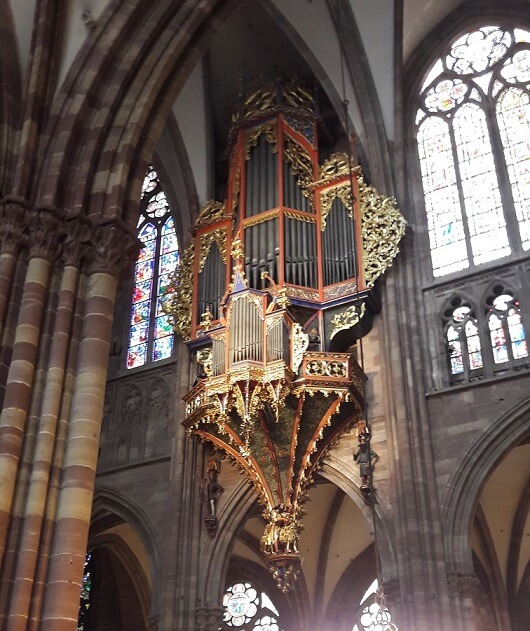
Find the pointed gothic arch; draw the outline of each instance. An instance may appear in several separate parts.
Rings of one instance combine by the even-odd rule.
[[[150,589],[151,599],[148,613],[152,616],[158,613],[160,607],[161,589],[161,558],[159,536],[150,519],[140,506],[115,490],[101,486],[95,491],[93,503],[88,545],[89,549],[100,533],[121,523],[127,523],[139,537],[148,557],[150,574]]]
[[[468,575],[473,573],[472,553],[470,539],[470,531],[479,495],[486,481],[502,459],[511,449],[527,440],[530,435],[530,396],[515,405],[472,442],[462,457],[459,465],[447,485],[449,492],[443,500],[443,509],[442,522],[444,526],[448,575]]]

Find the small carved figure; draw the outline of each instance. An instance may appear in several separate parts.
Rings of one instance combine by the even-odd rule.
[[[361,489],[370,487],[370,479],[372,471],[379,459],[379,457],[374,451],[369,448],[368,439],[367,435],[364,433],[359,434],[359,445],[357,450],[353,456],[354,461],[358,463],[361,477]]]
[[[298,535],[298,529],[294,521],[292,512],[286,507],[284,503],[280,503],[270,511],[269,521],[266,525],[264,534],[261,540],[261,551],[266,555],[289,553],[287,554],[298,553],[297,543]]]
[[[218,483],[217,479],[220,468],[219,460],[212,455],[208,460],[208,466],[207,479],[201,479],[200,490],[201,500],[206,509],[205,523],[210,535],[215,535],[217,528],[217,520],[216,509],[217,501],[225,489]]]

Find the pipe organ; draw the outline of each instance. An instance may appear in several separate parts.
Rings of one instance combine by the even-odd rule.
[[[193,233],[193,243],[184,253],[168,292],[165,305],[177,332],[183,336],[203,367],[193,388],[186,396],[186,428],[232,458],[254,484],[262,503],[267,524],[262,540],[263,555],[281,590],[291,589],[299,571],[300,559],[297,545],[304,498],[312,477],[332,442],[362,417],[364,376],[348,350],[358,334],[360,318],[369,319],[376,310],[372,294],[375,281],[393,262],[405,224],[392,198],[384,198],[365,182],[359,167],[353,167],[345,154],[334,154],[319,166],[317,116],[312,95],[301,86],[291,82],[282,86],[262,86],[248,97],[233,117],[229,141],[229,174],[227,199],[222,203],[210,201],[200,212]]]

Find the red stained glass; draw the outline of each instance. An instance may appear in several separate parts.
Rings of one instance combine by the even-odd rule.
[[[147,344],[143,344],[143,345],[130,348],[127,355],[127,368],[133,368],[144,365],[146,361],[147,353]]]
[[[138,282],[135,287],[133,291],[133,304],[146,300],[150,299],[151,295],[152,281],[148,280],[146,281]]]
[[[132,368],[144,365],[148,360],[155,361],[171,357],[173,350],[173,333],[167,316],[162,309],[162,299],[169,280],[169,274],[175,271],[179,258],[177,237],[166,196],[160,189],[160,183],[155,171],[150,169],[144,181],[142,192],[142,213],[140,217],[138,237],[145,244],[139,254],[135,268],[135,283],[132,294],[131,325],[129,333],[129,345],[127,359],[127,367]],[[156,296],[152,291],[156,283]]]

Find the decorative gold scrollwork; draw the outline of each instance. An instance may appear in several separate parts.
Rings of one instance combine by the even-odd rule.
[[[301,145],[286,135],[285,140],[285,147],[284,154],[291,167],[292,172],[297,178],[302,190],[303,195],[312,201],[313,192],[308,187],[313,181],[313,164],[309,156]]]
[[[376,279],[390,267],[399,250],[398,245],[405,231],[406,221],[398,210],[395,198],[379,195],[375,188],[366,184],[363,177],[361,169],[357,166],[353,171],[357,176],[362,239],[363,243],[363,258],[365,281],[368,287],[372,287]],[[354,203],[350,179],[344,180],[344,176],[349,174],[346,154],[335,154],[322,166],[320,174],[325,176],[320,182],[338,180],[337,184],[326,188],[320,193],[321,227],[322,232],[326,227],[326,221],[335,199],[340,198],[352,218],[354,217]]]
[[[222,228],[206,233],[200,236],[199,273],[203,270],[204,266],[212,244],[215,240],[217,244],[223,261],[225,264],[227,260],[227,228]]]
[[[232,192],[231,204],[230,208],[233,215],[234,214],[238,205],[240,189],[241,177],[241,170],[239,163],[233,167],[235,174],[233,179]]]
[[[238,260],[244,258],[244,252],[243,243],[238,235],[232,242],[231,255],[234,260]]]
[[[180,263],[174,273],[172,274],[161,305],[164,312],[168,314],[170,322],[175,332],[180,335],[186,340],[190,338],[191,330],[193,286],[193,273],[194,251],[193,243],[183,253]]]
[[[330,337],[331,340],[339,331],[351,328],[357,324],[363,317],[366,308],[364,302],[360,305],[353,304],[345,310],[345,311],[334,316],[331,322],[333,326],[333,330]]]
[[[214,200],[210,200],[201,209],[195,225],[196,228],[201,228],[212,224],[221,219],[225,218],[225,205]]]
[[[348,155],[345,153],[334,153],[323,163],[319,170],[319,182],[323,183],[335,180],[338,177],[348,176],[350,173],[350,161]]]
[[[262,134],[264,134],[267,142],[272,145],[273,154],[277,152],[277,137],[276,122],[274,119],[273,121],[269,121],[263,124],[250,129],[246,137],[244,149],[244,156],[247,161],[250,157],[251,149],[257,145]]]
[[[212,376],[212,364],[213,356],[211,348],[201,349],[197,354],[197,362],[204,367],[204,372],[208,377]]]
[[[298,111],[302,111],[310,114],[314,113],[315,106],[313,97],[309,91],[296,82],[292,82],[284,88],[284,97],[285,105],[293,108]]]
[[[326,222],[334,200],[339,197],[348,211],[350,217],[354,218],[354,204],[351,181],[347,180],[333,187],[331,187],[323,191],[320,195],[321,221],[321,230],[324,231],[326,227]]]
[[[315,217],[307,216],[309,215],[304,215],[294,212],[286,210],[284,210],[284,216],[289,218],[308,223],[316,223],[316,221]]]
[[[276,98],[276,90],[274,85],[270,84],[265,84],[248,96],[244,103],[244,114],[245,118],[248,118],[271,108],[275,104]]]
[[[362,228],[363,250],[365,280],[368,287],[372,287],[376,279],[390,267],[399,251],[398,245],[405,232],[406,222],[397,207],[395,197],[386,197],[379,195],[375,189],[365,183],[361,175],[358,179],[359,187],[359,200],[362,219]]]

